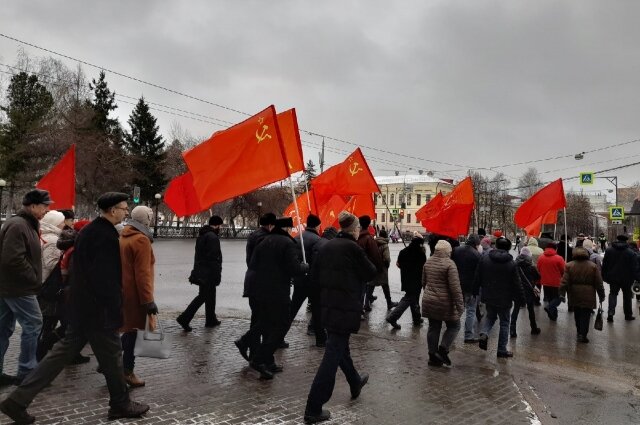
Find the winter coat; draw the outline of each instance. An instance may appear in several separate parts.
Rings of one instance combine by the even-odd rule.
[[[367,229],[362,229],[360,233],[358,238],[357,243],[365,252],[370,261],[373,263],[376,268],[377,272],[381,272],[384,268],[383,260],[382,259],[376,243],[372,236],[369,233]]]
[[[190,282],[197,282],[198,285],[215,286],[219,285],[221,281],[222,263],[222,256],[219,237],[211,226],[205,225],[200,229],[195,248],[194,265],[191,273]]]
[[[522,286],[517,267],[510,253],[504,250],[494,249],[487,256],[483,256],[478,266],[474,280],[474,295],[478,295],[481,288],[481,301],[486,304],[497,308],[506,309],[511,308],[513,300],[522,304],[526,304]]]
[[[454,262],[445,251],[436,251],[428,260],[424,266],[422,277],[422,286],[424,290],[422,301],[422,316],[435,320],[448,321],[458,321],[464,309],[463,297],[457,268]]]
[[[561,256],[557,254],[556,250],[552,248],[545,248],[543,255],[538,259],[537,267],[541,277],[539,282],[544,286],[555,287],[559,287],[564,272],[565,262]]]
[[[579,247],[574,249],[573,261],[567,264],[563,276],[559,292],[561,297],[568,293],[568,301],[569,307],[576,308],[596,309],[596,291],[602,303],[605,297],[602,277],[595,263],[589,260],[589,253],[584,249]]]
[[[336,238],[328,241],[318,252],[311,272],[312,278],[312,285],[317,285],[321,290],[320,300],[322,312],[322,324],[328,332],[343,334],[357,333],[360,327],[360,321],[362,310],[362,289],[364,283],[374,279],[376,272],[376,268],[350,234],[340,232]]]
[[[128,332],[137,329],[144,329],[147,312],[145,305],[154,301],[154,269],[155,259],[150,239],[139,230],[131,226],[125,226],[120,235],[120,248],[122,267],[123,305],[123,325],[119,332]]]
[[[411,294],[419,294],[422,289],[422,282],[423,268],[426,261],[426,255],[424,251],[422,243],[419,239],[413,239],[409,245],[400,251],[397,261],[397,264],[400,269],[401,279],[401,290]]]
[[[565,262],[566,263],[567,263],[573,260],[572,255],[573,248],[566,242],[564,241],[560,241],[557,245],[556,251],[558,255],[560,255],[564,260],[565,258],[565,247],[566,245],[567,256]]]
[[[99,217],[84,227],[77,237],[74,250],[72,266],[70,272],[73,277],[71,281],[69,308],[69,320],[75,328],[83,329],[115,331],[122,326],[122,274],[120,250],[118,233],[114,225],[105,218]]]
[[[602,273],[602,256],[598,254],[598,253],[591,249],[586,249],[589,255],[589,260],[593,262],[597,267],[599,272]]]
[[[41,223],[41,232],[42,262],[42,282],[44,282],[61,259],[62,251],[57,248],[57,242],[62,230],[48,223]]]
[[[473,283],[476,270],[482,255],[474,246],[466,244],[453,249],[452,258],[457,268],[463,293],[468,294],[472,293],[473,289]]]
[[[540,275],[531,258],[524,255],[519,255],[515,261],[519,271],[524,294],[527,303],[533,302],[535,297],[533,286],[540,280]]]
[[[635,254],[628,246],[627,242],[619,241],[615,241],[611,245],[605,252],[602,268],[602,276],[605,281],[610,284],[612,283],[627,287],[631,286],[635,280],[640,280],[640,268]]]
[[[262,226],[250,234],[247,240],[246,251],[246,264],[249,265],[255,247],[259,245],[270,232],[264,227]],[[248,268],[245,274],[243,293],[243,297],[251,297],[255,295],[255,271]]]
[[[543,249],[538,246],[538,241],[534,238],[529,238],[526,245],[529,249],[532,254],[532,256],[533,264],[536,265],[540,256],[543,254]]]
[[[26,211],[20,210],[17,215],[7,220],[0,231],[0,297],[18,297],[36,295],[42,286],[42,253],[39,235],[39,221]]]
[[[307,264],[312,265],[315,245],[320,239],[320,237],[316,231],[312,229],[306,229],[303,234],[304,248]],[[310,283],[310,274],[309,273],[294,277],[294,285],[303,285],[308,286]],[[295,239],[297,246],[297,254],[299,261],[303,261],[302,253],[302,249],[300,249],[300,236],[298,235]]]
[[[390,264],[391,260],[389,248],[388,244],[390,239],[381,237],[377,237],[375,240],[383,263],[383,270],[378,272],[373,282],[375,286],[389,285],[388,271]]]
[[[274,228],[254,250],[248,267],[255,272],[255,296],[259,303],[269,303],[286,304],[290,303],[290,293],[291,279],[295,276],[302,274],[306,271],[299,261],[297,252],[300,248],[289,234],[281,228]]]

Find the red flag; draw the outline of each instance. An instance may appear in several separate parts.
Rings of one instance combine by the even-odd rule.
[[[520,206],[514,215],[514,220],[518,227],[525,228],[533,223],[542,216],[552,210],[559,210],[566,207],[566,201],[564,193],[562,178],[557,180],[542,188]]]
[[[340,212],[343,211],[346,203],[342,197],[338,195],[333,195],[330,199],[326,204],[320,207],[319,217],[321,220],[321,225],[322,229],[332,226],[339,229],[338,217]]]
[[[296,199],[300,215],[299,216],[300,220],[298,222],[298,217],[295,210],[295,204],[292,202],[284,211],[283,215],[292,217],[294,226],[290,233],[295,237],[298,233],[298,224],[305,224],[310,213],[317,213],[317,209],[314,200],[313,193],[310,189],[309,193],[306,192],[302,194]]]
[[[72,145],[58,163],[36,184],[37,188],[49,191],[51,199],[54,201],[49,208],[54,209],[73,209],[75,204],[75,144]]]
[[[363,194],[361,195],[355,195],[351,197],[344,207],[343,210],[347,211],[356,216],[356,217],[360,217],[364,215],[367,215],[372,218],[375,218],[375,208],[371,194]]]
[[[415,217],[418,222],[431,218],[437,215],[440,211],[442,207],[443,203],[443,196],[441,192],[438,192],[435,196],[415,213]]]
[[[183,154],[186,163],[193,177],[193,185],[199,201],[200,205],[211,205],[248,192],[273,182],[281,180],[289,176],[288,169],[274,107],[272,105],[261,112],[226,130],[215,133],[211,138]]]
[[[431,232],[438,234],[455,238],[468,232],[471,215],[474,205],[473,185],[470,176],[462,181],[448,194],[442,198],[442,205],[440,211],[436,214],[421,221],[422,225]]]
[[[207,208],[200,205],[197,195],[193,186],[193,178],[190,172],[186,172],[185,174],[178,176],[171,180],[166,190],[164,198],[165,203],[177,216],[182,217],[193,215],[199,213]]]
[[[540,233],[543,224],[553,224],[557,223],[557,216],[558,210],[551,210],[542,216],[541,216],[528,226],[527,225],[524,229],[528,236],[533,236],[538,237]]]
[[[312,180],[311,184],[317,196],[321,197],[333,195],[352,195],[378,193],[380,190],[372,174],[360,149],[358,147],[348,158],[341,163],[330,168]]]
[[[295,108],[294,108],[287,111],[277,114],[277,119],[282,139],[283,147],[285,152],[289,173],[292,174],[298,171],[302,171],[305,169],[300,136]]]

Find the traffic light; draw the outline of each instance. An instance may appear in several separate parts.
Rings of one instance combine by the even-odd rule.
[[[137,204],[140,202],[140,187],[136,185],[133,190],[133,201],[136,205]]]
[[[400,219],[402,220],[404,217],[405,213],[404,209],[400,209],[399,214]]]

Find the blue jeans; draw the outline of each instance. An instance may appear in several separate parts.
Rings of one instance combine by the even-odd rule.
[[[466,339],[473,339],[477,338],[477,321],[476,317],[477,299],[478,297],[470,293],[464,293],[465,312],[464,337]]]
[[[21,378],[25,376],[38,365],[36,357],[38,337],[41,331],[42,325],[42,316],[38,302],[35,295],[30,296],[4,298],[0,298],[0,372],[1,374],[5,355],[9,345],[9,340],[15,330],[16,321],[19,323],[22,329],[18,371],[17,376]]]
[[[511,308],[498,308],[490,305],[486,305],[486,314],[481,323],[481,334],[488,336],[496,320],[499,318],[500,322],[498,345],[498,353],[502,353],[507,352],[507,345],[509,337],[510,317],[510,312]]]

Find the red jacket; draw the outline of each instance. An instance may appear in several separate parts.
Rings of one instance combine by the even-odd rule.
[[[556,250],[552,248],[546,248],[538,260],[537,267],[541,277],[540,282],[543,286],[560,287],[561,280],[565,269],[565,261],[561,256],[557,254]]]

